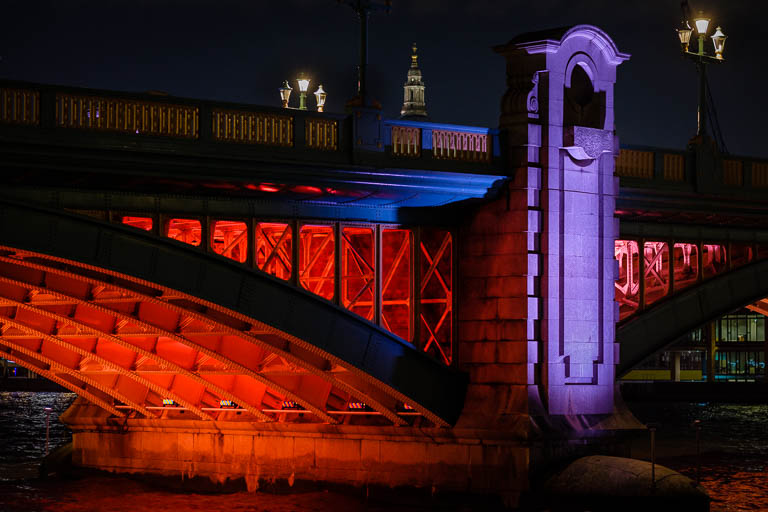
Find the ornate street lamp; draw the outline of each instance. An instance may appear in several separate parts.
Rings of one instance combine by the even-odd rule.
[[[722,31],[721,27],[718,26],[714,35],[711,37],[715,48],[716,58],[723,61],[723,53],[725,41],[727,37]]]
[[[690,26],[687,21],[683,21],[681,27],[677,30],[680,41],[682,46],[683,52],[687,52],[689,49],[689,44],[691,35],[693,30]]]
[[[698,33],[700,38],[706,35],[708,28],[711,19],[706,17],[703,12],[704,11],[699,11],[699,15],[694,19],[694,24]]]
[[[314,93],[317,103],[317,108],[318,112],[323,112],[327,94],[323,89],[322,83]]]
[[[289,84],[288,80],[285,80],[283,86],[279,88],[279,90],[282,102],[282,108],[288,108],[288,104],[290,95],[292,91],[292,89]]]
[[[697,133],[697,137],[706,136],[707,105],[706,100],[707,95],[706,86],[706,65],[715,62],[724,62],[723,51],[726,36],[718,26],[712,39],[714,45],[715,55],[713,56],[705,52],[704,44],[711,20],[701,10],[698,16],[692,20],[698,36],[698,51],[692,53],[689,49],[690,38],[692,33],[688,20],[683,20],[681,28],[677,30],[683,53],[687,57],[695,62],[699,73],[699,99]]]
[[[306,110],[306,94],[311,80],[302,73],[297,79],[300,95],[300,103],[299,110]]]

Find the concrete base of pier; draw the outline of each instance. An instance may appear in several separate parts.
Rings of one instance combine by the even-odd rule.
[[[299,482],[319,482],[356,487],[422,488],[433,494],[458,492],[499,496],[507,505],[515,505],[528,483],[529,449],[509,434],[460,430],[287,423],[215,422],[176,420],[131,419],[116,421],[94,407],[78,401],[60,418],[73,430],[73,463],[78,466],[120,473],[144,473],[185,478],[206,477],[218,483],[242,479],[252,491],[269,484],[282,483],[291,486]]]
[[[242,480],[248,489],[291,487],[305,483],[365,489],[409,489],[428,496],[458,494],[484,496],[510,507],[517,506],[521,497],[530,490],[531,480],[554,465],[588,454],[628,455],[627,436],[643,427],[618,400],[613,415],[568,417],[520,416],[502,429],[462,428],[429,428],[359,425],[336,425],[294,422],[204,421],[169,418],[155,419],[117,418],[79,398],[60,418],[73,432],[72,463],[77,466],[118,473],[158,475],[183,479],[204,478],[222,485]]]

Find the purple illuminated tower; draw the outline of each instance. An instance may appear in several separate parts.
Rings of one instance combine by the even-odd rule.
[[[571,28],[522,35],[495,49],[507,59],[508,89],[503,99],[500,125],[509,146],[509,168],[516,168],[516,184],[527,193],[527,328],[530,399],[540,399],[549,415],[610,414],[613,410],[614,371],[619,349],[614,342],[615,320],[614,284],[616,269],[613,244],[618,234],[618,221],[613,217],[618,183],[614,170],[618,141],[614,131],[614,86],[617,66],[628,58],[600,28],[581,24]]]

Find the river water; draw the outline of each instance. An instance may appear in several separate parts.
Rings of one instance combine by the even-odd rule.
[[[241,511],[320,511],[430,510],[434,509],[368,502],[363,497],[333,492],[309,492],[284,495],[241,492],[210,494],[173,490],[126,477],[96,476],[65,480],[36,478],[38,465],[45,452],[45,407],[51,407],[50,444],[52,449],[71,440],[70,432],[56,419],[76,397],[72,393],[0,392],[0,512],[42,511],[83,512],[87,511],[156,512],[160,510]],[[701,483],[713,498],[712,511],[717,512],[768,510],[768,405],[741,405],[706,403],[638,403],[628,404],[639,420],[657,424],[656,443],[657,462],[695,478],[699,464]],[[644,432],[632,442],[632,455],[637,458],[650,458],[649,436]],[[694,420],[701,420],[700,447],[702,456],[697,459],[695,430],[691,425]]]

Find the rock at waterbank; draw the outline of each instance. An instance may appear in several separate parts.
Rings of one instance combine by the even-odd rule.
[[[44,478],[51,476],[65,476],[70,475],[73,471],[72,461],[73,443],[69,442],[58,447],[45,456],[39,467],[39,477]]]
[[[541,490],[547,505],[553,511],[572,511],[581,510],[594,512],[601,511],[668,510],[675,509],[690,512],[709,511],[710,499],[705,490],[694,481],[668,468],[656,464],[655,469],[655,486],[652,485],[652,470],[650,462],[626,458],[607,456],[588,456],[576,460],[563,470],[547,480]]]

